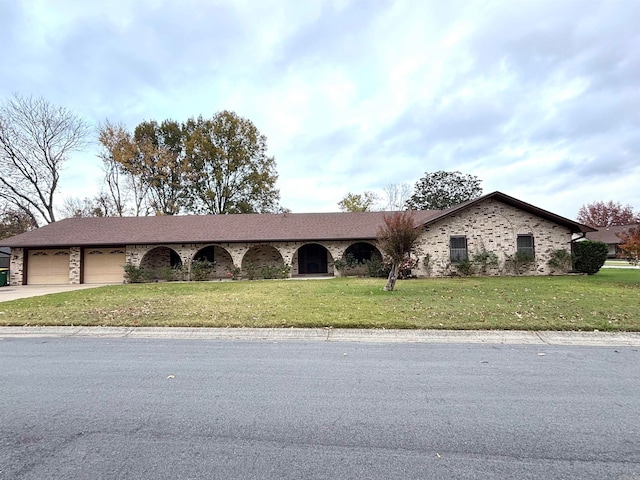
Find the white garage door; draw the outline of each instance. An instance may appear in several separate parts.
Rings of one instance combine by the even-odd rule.
[[[35,285],[42,284],[69,284],[69,249],[42,249],[40,250],[28,250],[27,277],[27,284],[31,284]]]
[[[84,252],[84,283],[90,284],[93,283],[122,283],[124,279],[125,252],[124,249],[110,248],[87,248]]]

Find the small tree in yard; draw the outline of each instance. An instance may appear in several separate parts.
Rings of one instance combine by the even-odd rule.
[[[392,263],[386,286],[384,288],[385,291],[393,291],[398,275],[398,268],[410,255],[415,249],[416,243],[421,234],[420,230],[416,228],[412,214],[409,210],[402,212],[398,212],[390,216],[384,216],[384,224],[379,228],[378,235],[378,243],[383,253],[391,259]]]
[[[637,265],[640,261],[640,227],[634,227],[629,229],[629,231],[625,233],[620,233],[619,237],[625,242],[620,245],[620,249],[629,262],[633,265]]]
[[[579,272],[585,273],[592,275],[598,272],[606,260],[608,255],[608,247],[605,243],[597,241],[580,241],[573,244],[574,256],[574,268]]]

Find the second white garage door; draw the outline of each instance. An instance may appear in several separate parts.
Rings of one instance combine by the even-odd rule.
[[[90,284],[93,283],[122,283],[124,279],[124,267],[126,259],[124,249],[110,248],[87,248],[84,252],[84,283]]]

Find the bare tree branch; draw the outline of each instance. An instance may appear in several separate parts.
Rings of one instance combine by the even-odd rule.
[[[61,170],[70,153],[85,146],[89,128],[85,121],[64,108],[54,106],[42,98],[25,97],[16,94],[0,106],[0,196],[10,204],[34,218],[38,217],[48,223],[55,222],[54,199],[59,182]]]

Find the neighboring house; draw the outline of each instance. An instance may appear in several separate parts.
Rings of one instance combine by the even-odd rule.
[[[609,258],[616,258],[623,255],[619,247],[624,241],[618,236],[622,233],[627,233],[630,228],[635,227],[640,227],[640,224],[632,224],[628,225],[603,227],[599,227],[596,231],[586,233],[586,239],[594,241],[599,241],[607,244],[609,248],[608,255]]]
[[[290,267],[290,276],[320,275],[339,276],[334,262],[350,256],[361,262],[382,257],[376,242],[378,230],[388,212],[349,212],[345,213],[305,213],[91,218],[70,218],[0,241],[0,245],[11,247],[11,284],[120,283],[124,280],[124,265],[129,264],[147,269],[181,266],[188,274],[195,260],[205,259],[214,263],[212,278],[230,278],[232,269],[245,274],[256,266]],[[560,249],[571,250],[572,234],[591,232],[595,230],[499,192],[495,192],[446,210],[413,212],[415,223],[422,232],[419,242],[418,266],[412,270],[416,276],[444,276],[455,274],[457,262],[472,258],[475,253],[490,251],[497,255],[501,266],[488,272],[495,275],[505,272],[505,262],[518,251],[534,255],[535,261],[527,274],[538,275],[551,273],[547,264],[552,251]],[[428,256],[427,266],[423,259]]]

